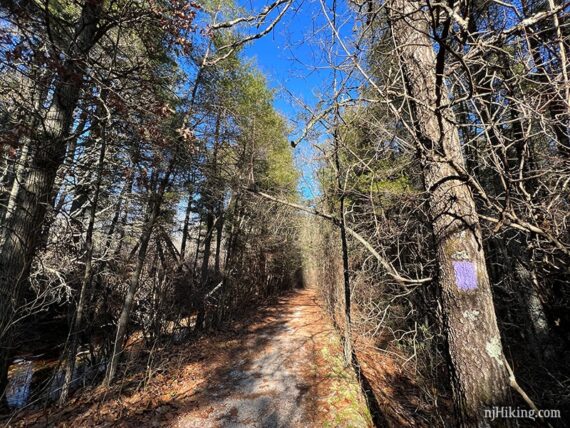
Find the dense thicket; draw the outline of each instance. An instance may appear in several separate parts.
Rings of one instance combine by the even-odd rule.
[[[468,426],[484,422],[483,409],[499,404],[534,405],[520,395],[523,389],[539,408],[568,408],[568,270],[570,245],[568,223],[568,177],[569,106],[568,55],[570,47],[567,6],[563,2],[537,1],[514,4],[478,1],[436,3],[395,1],[369,2],[348,12],[336,12],[333,4],[326,10],[338,35],[329,48],[342,58],[331,63],[344,83],[328,106],[327,125],[338,130],[325,148],[327,164],[321,169],[322,210],[344,219],[348,228],[357,232],[364,241],[348,233],[354,341],[363,338],[404,367],[411,384],[421,379],[415,390],[433,414],[417,414],[418,423],[440,424],[449,414],[447,397],[454,396],[457,422]],[[323,287],[341,327],[345,307],[340,250],[329,252],[330,258],[320,264],[333,278]],[[340,36],[344,22],[356,22],[359,32],[351,39]],[[327,221],[323,227],[334,235],[320,244],[323,248],[341,240]],[[340,108],[341,121],[332,114]],[[399,399],[412,408],[409,398]],[[393,379],[394,386],[405,381]]]
[[[260,206],[250,190],[264,190],[289,200],[296,199],[297,177],[284,119],[273,109],[273,95],[253,65],[240,58],[238,37],[230,26],[208,34],[207,26],[239,15],[230,2],[49,1],[1,2],[0,81],[1,176],[0,183],[0,396],[6,387],[8,366],[16,356],[48,352],[59,361],[51,376],[50,397],[64,403],[79,371],[105,374],[105,381],[110,384],[121,370],[126,345],[142,341],[149,348],[168,338],[180,341],[197,331],[221,325],[247,304],[293,286],[299,281],[296,217],[289,209],[269,203]]]

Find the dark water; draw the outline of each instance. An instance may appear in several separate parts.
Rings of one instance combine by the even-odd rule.
[[[9,380],[6,392],[6,400],[9,407],[13,409],[17,409],[26,405],[30,396],[34,367],[34,361],[22,359],[18,359],[11,365],[9,372]]]
[[[64,371],[58,368],[57,360],[49,360],[34,358],[20,358],[15,360],[9,369],[8,384],[6,391],[6,401],[9,407],[14,410],[19,409],[29,404],[31,400],[41,402],[57,400],[64,380]],[[89,364],[83,353],[78,355],[70,389],[73,390],[86,385],[93,381],[96,377],[105,372],[106,364],[102,363],[95,365]]]

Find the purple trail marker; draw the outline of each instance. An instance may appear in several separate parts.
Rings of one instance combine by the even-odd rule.
[[[476,268],[474,263],[470,261],[453,261],[453,267],[454,267],[456,283],[459,290],[465,291],[477,289],[478,284],[477,277],[477,273]]]

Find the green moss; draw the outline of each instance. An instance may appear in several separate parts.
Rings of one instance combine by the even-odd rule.
[[[330,335],[328,342],[322,349],[321,354],[330,370],[327,376],[331,381],[330,395],[327,400],[328,404],[335,409],[334,419],[328,421],[323,424],[324,427],[367,427],[372,426],[372,418],[364,398],[358,381],[354,372],[350,369],[345,368],[342,353],[337,351],[341,348],[339,337],[335,335]]]
[[[465,249],[463,244],[459,239],[453,238],[455,239],[448,239],[444,246],[444,251],[447,256],[451,259],[456,259],[455,255],[457,254],[461,254],[464,250]]]

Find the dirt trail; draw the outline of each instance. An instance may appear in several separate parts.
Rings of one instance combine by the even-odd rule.
[[[335,334],[324,318],[312,291],[304,289],[282,299],[272,308],[264,322],[254,326],[243,338],[241,350],[233,355],[233,365],[224,373],[220,373],[220,379],[209,385],[196,396],[196,408],[177,419],[175,427],[295,427],[322,426],[323,418],[336,418],[331,412],[331,379],[328,385],[322,384],[329,375],[334,375],[334,368],[327,374],[322,374],[319,366],[323,361],[323,343]],[[365,421],[356,419],[351,421],[344,421],[351,426],[367,426]]]
[[[320,307],[315,292],[309,289],[287,293],[272,304],[261,306],[225,331],[207,334],[200,338],[178,346],[167,345],[153,353],[151,357],[142,355],[129,362],[131,375],[111,390],[98,387],[75,394],[67,407],[32,411],[12,421],[10,426],[107,427],[195,427],[206,428],[261,427],[265,428],[328,427],[370,427],[371,421],[358,382],[352,370],[344,367],[339,338]],[[150,370],[148,362],[152,356],[153,364]]]

